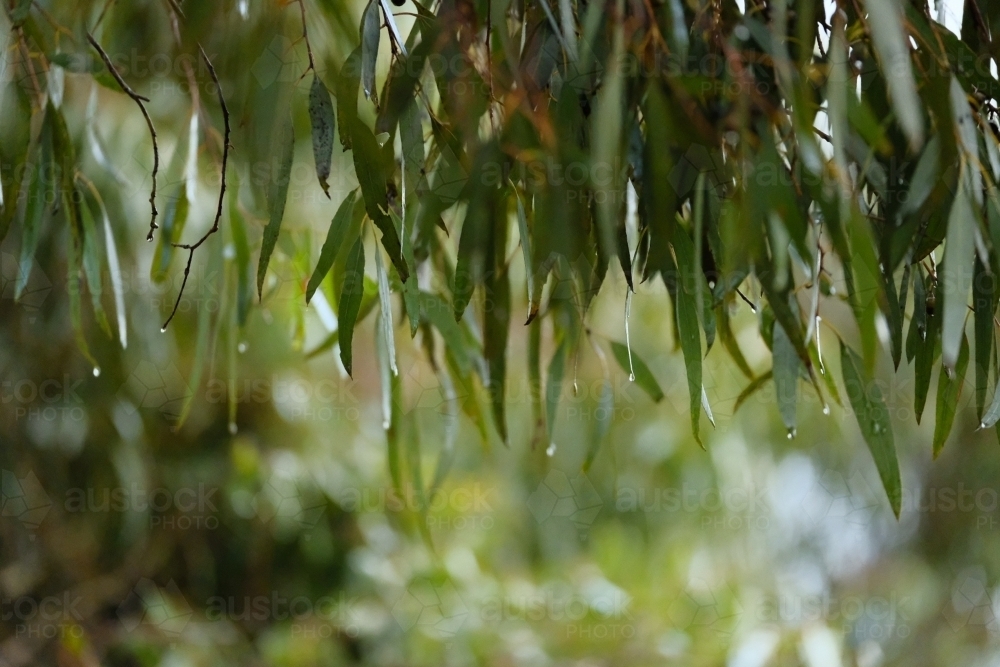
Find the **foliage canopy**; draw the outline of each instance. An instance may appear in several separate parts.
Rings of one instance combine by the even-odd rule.
[[[1000,86],[989,65],[1000,56],[1000,3],[967,0],[960,38],[933,19],[925,0],[746,0],[472,1],[406,2],[396,15],[385,0],[370,0],[359,18],[336,0],[284,3],[74,2],[11,0],[3,5],[11,27],[4,73],[16,93],[4,103],[4,122],[19,139],[0,149],[3,182],[0,239],[15,228],[22,238],[16,296],[26,291],[31,262],[44,234],[64,235],[71,317],[80,353],[99,369],[92,327],[128,343],[116,241],[137,235],[128,170],[146,174],[155,281],[183,272],[182,292],[194,264],[222,262],[222,245],[232,249],[231,315],[201,312],[193,339],[198,367],[207,364],[210,332],[243,326],[258,302],[268,303],[268,271],[277,250],[310,269],[298,309],[317,297],[335,304],[338,328],[313,354],[338,346],[344,368],[352,373],[354,327],[375,312],[385,394],[399,393],[394,344],[398,324],[421,341],[448,382],[488,388],[489,405],[467,400],[459,407],[507,441],[504,388],[518,275],[524,274],[537,440],[549,437],[567,366],[588,340],[605,359],[587,324],[590,302],[619,266],[631,292],[641,282],[661,280],[671,296],[674,336],[685,362],[693,432],[700,438],[702,411],[713,420],[701,377],[704,355],[718,342],[748,379],[744,398],[773,381],[780,417],[793,436],[799,387],[854,410],[894,510],[899,512],[901,485],[892,428],[874,375],[879,349],[888,348],[893,365],[915,364],[915,419],[922,417],[934,369],[939,366],[934,455],[947,439],[970,361],[982,427],[1000,421],[994,324],[1000,263],[1000,157],[995,104]],[[331,201],[332,222],[318,255],[282,236],[287,200],[305,190],[294,172],[296,149],[309,138],[315,172],[311,177]],[[138,106],[150,133],[131,166],[109,162],[93,127],[97,114],[125,102]],[[729,326],[733,310],[744,302],[758,314],[760,335],[773,354],[773,369],[762,376],[752,373]],[[215,157],[219,204],[201,236],[185,231],[201,151]],[[655,378],[626,342],[612,342],[612,355],[656,401],[664,395]],[[152,92],[150,71],[165,54],[156,82],[173,81],[187,91],[190,113]],[[822,336],[839,338],[842,383],[828,371],[821,350]],[[387,421],[394,477],[399,475],[398,414]],[[822,316],[847,305],[852,329],[837,332]],[[542,319],[551,321],[553,355],[542,369]],[[166,329],[182,297],[163,312]],[[243,54],[249,43],[260,56],[250,64]]]

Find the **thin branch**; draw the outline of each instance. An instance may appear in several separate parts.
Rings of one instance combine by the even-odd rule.
[[[305,42],[308,56],[309,64],[306,72],[311,71],[309,70],[315,71],[315,64],[307,29],[306,13],[304,4],[304,0],[297,0],[300,7],[302,24],[302,38]]]
[[[96,30],[102,21],[105,15],[110,7],[114,2],[114,0],[107,0],[97,20],[92,29],[96,31]]]
[[[88,32],[87,36],[90,43],[98,52],[110,73],[127,95],[133,99],[140,108],[145,119],[152,139],[154,158],[152,173],[152,186],[149,200],[151,208],[151,217],[149,231],[147,235],[147,241],[152,241],[154,233],[158,227],[156,223],[157,211],[155,202],[156,194],[156,180],[159,167],[159,155],[156,131],[150,116],[143,102],[149,102],[149,99],[136,93],[124,80],[114,66],[107,54],[92,35]]]
[[[213,65],[201,45],[199,43],[199,53],[206,64],[217,91],[219,101],[223,115],[225,131],[224,135],[221,174],[221,182],[217,210],[213,225],[198,241],[192,244],[173,244],[174,247],[187,250],[189,254],[184,273],[183,281],[172,312],[163,325],[162,329],[164,332],[177,313],[190,272],[195,251],[211,236],[219,231],[223,208],[226,186],[226,175],[230,145],[231,126],[229,113],[218,77]]]

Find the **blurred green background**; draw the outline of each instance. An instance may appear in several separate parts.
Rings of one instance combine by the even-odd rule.
[[[151,156],[144,122],[132,102],[70,67],[48,74],[48,94],[59,96],[91,178],[104,198],[123,273],[128,348],[86,322],[99,373],[79,355],[70,324],[65,258],[68,235],[49,219],[34,258],[25,266],[16,227],[0,247],[0,462],[3,502],[0,524],[0,665],[216,666],[223,665],[810,665],[1000,665],[1000,458],[994,433],[975,430],[968,389],[950,441],[938,461],[931,461],[932,414],[914,429],[912,370],[883,362],[879,375],[896,432],[904,483],[903,515],[895,520],[854,417],[837,404],[827,411],[802,387],[796,438],[785,437],[770,383],[732,414],[747,381],[717,348],[706,359],[706,389],[716,422],[701,450],[691,436],[682,356],[674,351],[666,292],[660,283],[639,285],[629,324],[632,350],[648,364],[666,395],[654,403],[614,360],[609,342],[625,342],[624,276],[610,275],[588,316],[593,341],[569,362],[550,442],[536,437],[527,367],[527,328],[512,326],[508,388],[509,447],[469,415],[490,405],[478,384],[445,386],[424,352],[428,342],[396,326],[400,395],[384,399],[373,312],[356,333],[354,379],[348,378],[329,339],[332,311],[323,295],[306,309],[304,286],[336,205],[357,185],[349,159],[336,150],[330,202],[316,184],[309,143],[301,27],[296,6],[239,2],[189,10],[189,29],[212,55],[233,115],[235,152],[224,231],[199,252],[174,325],[159,331],[180,287],[184,259],[144,242]],[[175,203],[182,187],[191,204],[185,240],[210,227],[217,195],[221,120],[207,74],[198,67],[188,80],[163,9],[153,3],[115,6],[103,27],[108,51],[121,58],[136,89],[149,97],[161,137],[161,193]],[[293,107],[299,141],[283,230],[261,303],[237,326],[237,252],[229,229],[239,216],[257,244],[267,215],[253,177],[270,159],[260,106],[284,101]],[[4,28],[0,132],[0,178],[14,177],[28,122],[18,52]],[[323,74],[336,68],[356,42],[361,8],[324,1],[310,6],[309,27]],[[749,306],[738,305],[736,333],[755,373],[766,371],[768,355]],[[391,412],[402,425],[407,474],[393,486],[384,423]],[[58,52],[86,55],[84,43],[55,32]],[[526,314],[523,271],[515,277],[514,320]],[[824,304],[824,321],[847,326],[842,305]],[[28,292],[15,302],[13,285],[27,270]],[[613,403],[600,401],[605,372],[611,377]],[[447,475],[435,481],[437,465],[455,456]],[[203,102],[192,115],[192,81]],[[837,339],[823,329],[824,344],[833,352]],[[167,269],[151,277],[154,260]],[[561,298],[556,284],[545,300]]]

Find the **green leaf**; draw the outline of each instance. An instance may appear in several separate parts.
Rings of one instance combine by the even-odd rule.
[[[595,421],[591,436],[591,441],[583,467],[584,473],[588,472],[599,451],[600,447],[610,430],[614,409],[614,391],[610,379],[606,377],[601,386],[601,391],[595,413]]]
[[[941,328],[940,295],[941,287],[939,283],[936,295],[932,295],[933,301],[925,306],[928,311],[925,316],[926,320],[926,325],[922,334],[917,335],[914,365],[915,380],[914,399],[914,405],[916,421],[920,423],[927,397],[934,363],[940,353],[940,334]],[[928,281],[932,280],[928,275]]]
[[[17,281],[14,286],[14,300],[20,299],[28,285],[28,280],[31,276],[31,269],[42,233],[42,223],[45,214],[46,202],[53,201],[55,190],[55,164],[53,156],[51,121],[47,109],[43,117],[41,134],[36,145],[33,149],[32,168],[26,170],[24,178],[27,179],[28,201],[25,203],[21,234],[21,253],[18,262]],[[10,207],[15,210],[18,202],[11,202]]]
[[[773,374],[779,413],[786,428],[790,434],[794,434],[796,427],[797,386],[801,365],[799,358],[786,333],[779,322],[773,328],[772,338]]]
[[[375,75],[379,48],[381,16],[379,6],[379,0],[370,0],[362,15],[360,31],[361,45],[361,83],[366,99],[373,99],[377,106],[377,99],[375,85]]]
[[[493,409],[493,415],[497,430],[505,445],[509,443],[505,411],[505,394],[507,363],[507,353],[511,307],[509,276],[505,268],[488,277],[486,287],[489,300],[486,308],[483,334],[484,346],[484,353],[489,369],[488,387]]]
[[[341,359],[345,369],[353,378],[353,353],[352,348],[354,329],[357,322],[364,290],[364,272],[365,262],[363,238],[359,236],[355,241],[347,257],[344,284],[338,303],[338,324]]]
[[[340,140],[344,150],[350,150],[352,146],[352,134],[351,130],[357,118],[358,101],[357,102],[360,79],[362,51],[360,45],[346,59],[337,78],[336,92],[338,125],[340,129]]]
[[[320,184],[329,199],[330,198],[328,179],[331,173],[332,157],[336,120],[330,93],[321,79],[314,75],[309,98],[309,113],[312,131],[312,142],[317,175]]]
[[[898,520],[901,507],[902,487],[892,428],[888,411],[884,402],[879,384],[871,381],[864,373],[862,361],[858,355],[841,342],[841,363],[846,392],[863,436],[872,455],[891,506]]]
[[[975,249],[974,235],[977,222],[972,200],[972,193],[967,190],[967,178],[962,178],[949,216],[943,263],[939,269],[939,278],[942,284],[943,303],[941,343],[943,364],[953,370],[959,355],[964,332],[973,275],[971,263]]]
[[[172,258],[176,249],[174,244],[180,243],[187,219],[189,210],[189,204],[186,193],[186,185],[182,182],[177,186],[175,195],[169,199],[160,227],[160,231],[154,256],[150,271],[151,281],[161,283],[169,279]]]
[[[693,244],[684,229],[676,229],[674,236],[674,246],[680,278],[675,295],[675,311],[682,352],[685,362],[690,401],[691,422],[694,436],[697,442],[701,444],[699,428],[701,408],[702,374],[701,329],[699,322],[697,298],[698,281],[701,277],[696,274]]]
[[[627,346],[612,340],[611,344],[613,355],[623,370],[631,375],[634,369],[634,380],[649,396],[655,403],[663,399],[664,394],[658,382],[642,358],[634,352],[629,357],[629,350]]]
[[[887,73],[893,107],[900,125],[909,141],[911,151],[916,152],[922,145],[924,135],[922,105],[918,95],[912,69],[908,36],[904,28],[902,11],[897,0],[873,0],[864,4],[869,13],[867,22],[872,35],[872,41],[883,71]]]
[[[954,370],[950,372],[943,367],[939,375],[937,398],[936,418],[933,441],[933,455],[936,459],[944,446],[948,436],[951,431],[964,384],[964,380],[969,358],[969,347],[967,339],[963,333],[959,356]]]
[[[773,370],[769,370],[753,379],[739,395],[734,405],[733,412],[735,413],[743,403],[759,390],[765,386],[767,382],[773,378]]]
[[[565,369],[565,363],[569,345],[568,341],[565,337],[560,343],[550,361],[545,391],[547,434],[550,449],[554,444],[553,437],[558,407],[562,391]]]
[[[387,198],[388,184],[388,177],[381,150],[370,129],[359,120],[355,120],[350,128],[352,138],[354,163],[368,215],[381,233],[381,242],[389,256],[401,280],[405,282],[409,276],[409,271],[403,258],[401,245],[396,229],[388,215],[389,207]]]
[[[245,220],[239,210],[239,182],[235,181],[229,199],[229,214],[230,228],[236,256],[237,278],[237,322],[240,327],[245,326],[252,302],[252,273],[249,241],[248,240]]]
[[[257,283],[258,299],[262,297],[263,283],[271,256],[278,238],[284,214],[294,153],[294,127],[290,113],[284,117],[281,129],[275,138],[273,149],[277,158],[278,172],[272,173],[267,199],[269,220],[264,230],[257,272]]]
[[[535,282],[531,235],[525,210],[520,196],[515,190],[517,217],[520,243],[524,263],[529,313],[528,320],[530,321],[537,312],[540,304],[536,303],[533,297],[535,290]]]
[[[10,20],[13,28],[18,28],[25,22],[29,15],[32,4],[32,0],[16,0],[12,9],[10,9]]]
[[[308,282],[306,292],[306,303],[310,302],[314,294],[332,267],[345,240],[349,238],[354,217],[354,211],[357,194],[356,190],[349,193],[339,207],[332,220],[316,266]]]
[[[438,296],[430,293],[420,292],[421,310],[421,319],[430,322],[438,331],[441,335],[449,354],[453,357],[462,377],[467,376],[471,371],[471,362],[465,339],[460,327],[451,315],[451,306]]]
[[[82,226],[83,238],[83,267],[88,289],[91,296],[91,302],[95,317],[95,320],[108,337],[113,336],[102,301],[103,289],[103,282],[101,254],[96,225],[86,197],[79,193],[79,208]]]
[[[994,343],[994,315],[996,302],[995,287],[996,279],[981,262],[977,256],[973,286],[975,344],[976,412],[978,418],[982,419],[985,401],[988,388],[989,369]]]

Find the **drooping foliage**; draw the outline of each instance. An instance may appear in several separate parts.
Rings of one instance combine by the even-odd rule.
[[[145,233],[136,220],[110,220],[103,200],[115,199],[122,166],[108,161],[93,128],[94,115],[132,99],[149,125],[142,163],[147,165],[155,280],[182,269],[170,261],[181,250],[185,282],[197,249],[232,242],[234,326],[244,326],[255,301],[266,300],[270,261],[277,250],[310,267],[301,300],[334,301],[339,327],[315,352],[339,346],[343,366],[352,372],[354,326],[376,311],[382,367],[395,370],[394,336],[419,334],[446,382],[486,387],[491,401],[462,403],[478,423],[507,439],[504,393],[510,327],[527,325],[537,435],[550,433],[567,365],[589,342],[588,307],[610,274],[621,269],[630,288],[660,280],[670,294],[674,332],[686,369],[692,428],[697,439],[714,418],[702,381],[704,356],[718,342],[747,376],[746,396],[773,381],[781,421],[794,434],[799,390],[851,407],[897,514],[902,493],[892,429],[874,374],[880,349],[915,368],[915,417],[922,419],[934,369],[939,372],[933,449],[936,456],[948,435],[970,361],[977,413],[986,428],[1000,420],[994,328],[1000,255],[1000,163],[993,59],[1000,57],[1000,3],[966,0],[960,37],[935,20],[925,0],[545,0],[407,1],[397,10],[382,0],[351,8],[330,0],[265,3],[4,1],[9,30],[5,75],[17,91],[17,103],[4,108],[24,139],[2,155],[23,168],[4,171],[0,238],[17,227],[21,239],[19,296],[26,287],[26,271],[50,218],[66,229],[72,320],[81,353],[93,362],[82,294],[86,290],[98,329],[126,338],[113,224],[121,237]],[[316,182],[330,201],[329,230],[319,252],[282,246],[286,206],[297,148],[309,134]],[[224,174],[214,226],[194,244],[186,240],[192,160],[204,147]],[[752,373],[729,326],[732,307],[743,302],[755,309],[774,367],[762,376]],[[141,64],[166,53],[171,67],[156,79],[186,83],[192,111],[158,107]],[[664,395],[645,363],[617,341],[611,354],[655,401]],[[820,334],[841,338],[841,388],[824,366]],[[162,41],[139,44],[128,28],[137,21],[163,24]],[[518,263],[526,276],[526,323],[516,311],[511,275]],[[845,304],[857,327],[828,331],[822,313]],[[96,110],[69,108],[68,87],[91,87]],[[199,315],[197,364],[203,364],[213,315]],[[542,319],[551,321],[553,355],[542,369]],[[247,221],[253,212],[265,221],[258,248]],[[160,161],[164,135],[177,146],[170,161]],[[244,42],[265,49],[251,62],[240,53]],[[398,379],[386,372],[386,394],[398,394]],[[390,441],[400,432],[394,417],[387,422]],[[115,299],[101,295],[108,275]]]

